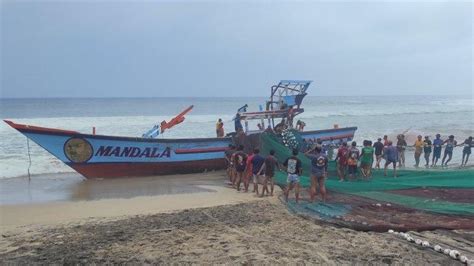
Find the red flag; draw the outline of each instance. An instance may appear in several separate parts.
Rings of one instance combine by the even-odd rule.
[[[179,114],[173,118],[168,122],[164,121],[161,122],[161,133],[162,133],[167,129],[169,129],[174,126],[178,124],[183,122],[185,119],[184,115],[191,111],[194,106],[192,105],[190,106]]]

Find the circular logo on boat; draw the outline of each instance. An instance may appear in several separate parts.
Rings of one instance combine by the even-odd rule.
[[[92,157],[93,153],[93,149],[91,144],[86,140],[82,138],[69,138],[71,139],[67,140],[64,146],[64,152],[67,158],[72,162],[77,163],[81,163],[86,162]]]

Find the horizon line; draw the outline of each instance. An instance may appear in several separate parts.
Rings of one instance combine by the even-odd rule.
[[[190,98],[250,98],[265,98],[269,97],[268,95],[266,96],[163,96],[100,96],[63,96],[41,97],[0,97],[0,100],[8,100],[31,99],[158,99],[181,98],[185,99]],[[473,96],[472,92],[471,94],[467,93],[468,94],[375,94],[369,95],[365,94],[357,95],[307,95],[307,97],[367,97],[406,96],[468,96],[472,97]]]

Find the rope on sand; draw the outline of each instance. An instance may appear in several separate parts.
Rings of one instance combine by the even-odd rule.
[[[470,259],[466,256],[461,254],[458,250],[446,248],[442,248],[441,246],[437,244],[433,246],[428,242],[428,241],[417,238],[416,239],[409,234],[407,233],[395,231],[391,229],[387,232],[389,233],[398,236],[408,241],[409,242],[414,243],[421,246],[426,248],[430,248],[437,252],[442,253],[446,255],[451,257],[453,259],[458,260],[465,264],[469,266],[474,266],[474,259]]]
[[[29,144],[29,140],[30,139],[26,138],[27,142],[27,147],[29,162],[27,170],[28,174],[28,181],[31,181],[30,169],[32,161],[31,163],[30,147]]]

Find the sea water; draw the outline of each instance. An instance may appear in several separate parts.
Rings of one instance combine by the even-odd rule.
[[[223,119],[226,132],[232,132],[234,127],[232,119],[239,107],[248,104],[248,111],[258,111],[267,98],[261,97],[253,98],[100,98],[82,99],[66,98],[42,99],[0,99],[0,113],[2,119],[9,119],[15,122],[40,126],[73,130],[92,134],[92,128],[96,127],[96,134],[120,136],[140,136],[154,125],[171,118],[190,105],[194,105],[194,109],[187,115],[185,121],[164,133],[160,138],[190,138],[215,136],[215,124],[218,118]],[[393,141],[398,133],[406,134],[410,146],[417,135],[429,135],[433,139],[435,134],[439,133],[445,138],[449,135],[455,135],[458,142],[463,142],[465,138],[473,135],[474,121],[474,101],[472,96],[381,96],[347,97],[325,97],[309,96],[304,99],[303,107],[306,111],[295,119],[302,119],[306,124],[306,130],[311,130],[332,128],[336,124],[340,127],[358,126],[354,140],[360,143],[365,139],[374,140],[388,134]],[[27,140],[23,135],[2,122],[0,126],[0,178],[12,178],[26,175],[29,164]],[[74,171],[30,140],[29,145],[31,160],[30,173],[34,175],[72,172]],[[456,148],[453,163],[460,163],[461,148]],[[256,128],[256,123],[249,126]]]

